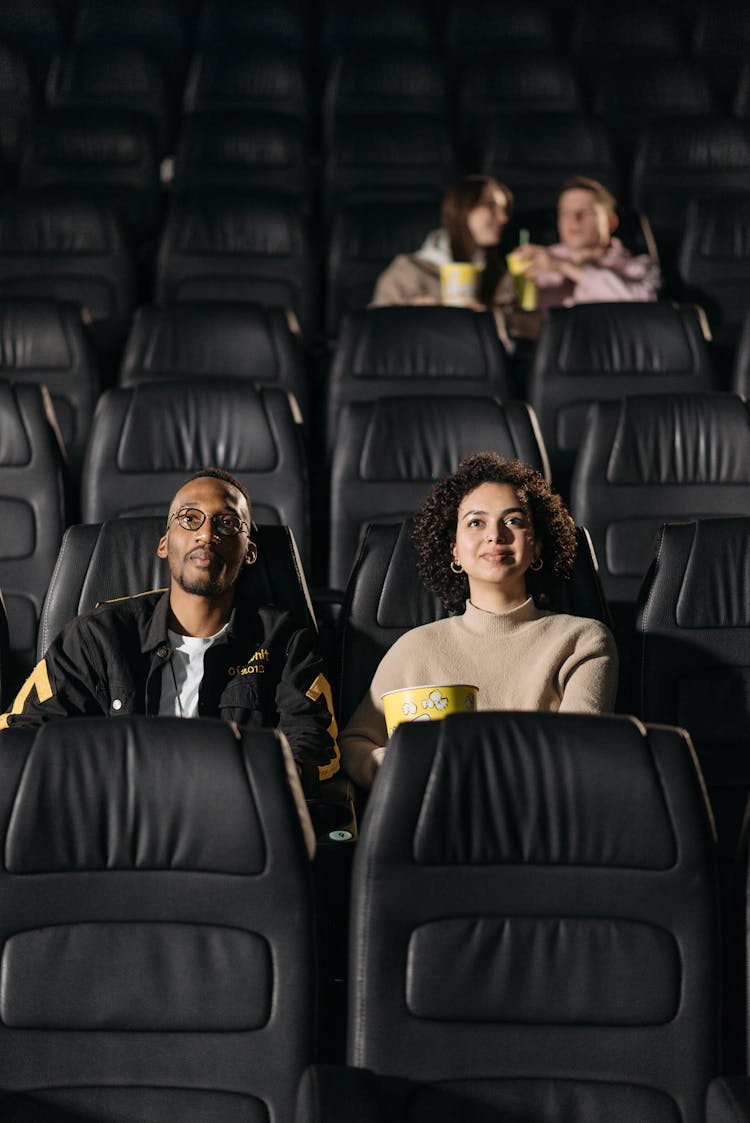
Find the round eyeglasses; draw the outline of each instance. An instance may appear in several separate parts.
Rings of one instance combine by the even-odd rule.
[[[237,515],[230,513],[218,513],[211,516],[210,520],[214,533],[224,538],[236,536],[243,529],[249,533],[248,524]],[[167,528],[174,518],[182,528],[188,531],[197,531],[204,525],[207,515],[200,509],[188,506],[179,509],[169,517]]]

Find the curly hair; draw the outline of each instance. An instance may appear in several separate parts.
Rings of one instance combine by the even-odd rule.
[[[436,482],[415,517],[411,537],[416,551],[418,572],[425,586],[438,596],[447,610],[454,613],[463,611],[469,592],[468,578],[464,572],[456,574],[451,570],[452,546],[456,537],[458,509],[464,497],[484,482],[511,484],[531,520],[535,536],[541,543],[541,557],[545,565],[540,572],[526,571],[527,592],[540,604],[547,604],[556,582],[568,580],[575,559],[577,543],[575,525],[561,497],[553,491],[540,473],[515,459],[506,459],[493,452],[479,452],[462,460],[456,471]]]

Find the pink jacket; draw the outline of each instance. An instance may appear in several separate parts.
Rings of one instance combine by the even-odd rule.
[[[582,265],[584,277],[576,284],[552,270],[542,272],[536,277],[541,309],[562,305],[568,307],[583,303],[629,301],[655,301],[661,281],[659,266],[646,254],[632,256],[619,239],[613,237],[605,253],[599,262]],[[551,256],[564,260],[571,258],[571,251],[561,243],[546,247]]]

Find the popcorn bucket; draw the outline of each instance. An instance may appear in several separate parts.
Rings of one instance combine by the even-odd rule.
[[[441,298],[443,305],[461,307],[469,305],[476,299],[477,289],[481,268],[470,263],[444,263],[440,267]]]
[[[459,684],[449,685],[426,685],[390,691],[382,695],[387,730],[389,738],[397,725],[403,722],[437,720],[444,718],[448,713],[460,713],[475,712],[477,708],[478,689],[475,685]]]

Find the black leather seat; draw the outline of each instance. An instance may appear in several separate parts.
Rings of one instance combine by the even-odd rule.
[[[313,184],[310,168],[310,154],[307,131],[298,119],[273,114],[221,111],[195,113],[183,119],[174,165],[173,190],[202,190],[216,187],[279,192],[304,200],[308,206]]]
[[[309,513],[307,471],[299,430],[286,393],[276,388],[258,388],[236,381],[215,379],[184,384],[177,395],[173,382],[151,382],[105,392],[97,405],[83,475],[81,508],[84,523],[127,515],[164,514],[175,493],[189,474],[209,464],[216,464],[236,474],[249,489],[256,521],[289,525],[293,529],[303,557],[307,561],[309,545]]]
[[[257,113],[274,113],[307,121],[312,113],[309,83],[305,67],[297,52],[280,45],[239,40],[230,45],[217,46],[197,51],[191,61],[183,95],[183,113],[188,114],[201,111],[221,112],[238,111]]]
[[[0,41],[14,50],[21,51],[31,70],[32,79],[42,89],[51,58],[61,47],[64,36],[60,11],[53,0],[31,0],[27,3],[20,4],[15,0],[0,0]]]
[[[199,47],[224,46],[244,40],[282,45],[303,52],[309,46],[309,31],[307,15],[301,6],[294,0],[278,0],[271,6],[249,5],[242,0],[204,0],[200,5],[194,40]]]
[[[533,0],[513,8],[501,8],[492,0],[476,0],[469,6],[457,0],[451,0],[446,12],[443,39],[444,48],[449,57],[458,61],[478,55],[508,51],[534,51],[555,49],[556,37],[549,8],[546,4]]]
[[[416,200],[369,200],[365,202],[350,201],[338,208],[333,216],[328,246],[326,286],[326,330],[330,338],[337,335],[341,319],[345,312],[364,307],[372,300],[376,279],[397,254],[416,251],[422,244],[427,234],[439,224],[440,200],[436,195],[434,199]]]
[[[631,57],[619,60],[615,57],[609,59],[593,82],[592,91],[592,106],[595,113],[603,118],[623,158],[630,163],[637,138],[646,120],[669,118],[677,116],[716,114],[718,108],[715,96],[701,67],[693,61],[683,58],[655,58],[639,57],[636,64]],[[632,80],[637,66],[637,81]]]
[[[561,184],[573,175],[585,175],[602,182],[618,197],[620,172],[607,129],[602,120],[577,112],[517,113],[496,121],[486,132],[481,149],[481,165],[484,172],[512,185],[517,198],[524,208],[555,206]]]
[[[440,601],[425,589],[418,576],[414,551],[410,541],[411,524],[408,520],[402,523],[370,525],[364,535],[349,581],[342,613],[341,663],[342,667],[340,700],[337,710],[342,728],[366,692],[379,662],[390,646],[407,630],[447,616]],[[610,624],[609,610],[603,595],[587,531],[578,527],[578,547],[570,582],[554,590],[554,598],[544,604],[556,611],[592,618]]]
[[[37,109],[38,99],[28,65],[22,52],[0,40],[0,157],[3,163],[3,179],[6,183],[16,172],[26,135],[31,128]]]
[[[335,438],[339,411],[346,402],[372,401],[384,396],[447,395],[512,398],[514,393],[505,353],[499,341],[493,316],[462,309],[443,307],[404,307],[379,308],[351,312],[343,318],[329,376],[327,415],[328,443],[331,448]]]
[[[135,312],[124,351],[119,381],[122,386],[132,386],[145,381],[208,379],[236,379],[256,384],[276,386],[294,395],[304,416],[307,416],[307,379],[299,337],[292,332],[282,309],[243,304],[195,304],[185,303],[165,307],[143,306]]]
[[[425,1086],[395,1120],[441,1119],[503,1119],[673,1123],[703,1123],[706,1087],[716,1070],[717,936],[713,840],[704,791],[687,736],[680,730],[643,726],[634,719],[563,714],[481,713],[398,726],[374,788],[358,844],[353,875],[348,1063],[387,1078],[405,1078]],[[312,1110],[298,1119],[382,1119],[376,1096],[357,1103],[355,1081],[351,1081],[347,1116]],[[454,1114],[439,1110],[441,1093],[467,1104]]]
[[[93,338],[99,352],[108,357],[122,344],[135,300],[135,276],[133,256],[118,216],[105,204],[71,197],[59,191],[21,192],[5,195],[0,213],[0,297],[36,297],[76,304],[91,327]]]
[[[44,597],[49,583],[65,525],[63,465],[58,439],[50,422],[48,394],[39,386],[0,382],[0,509],[6,529],[0,549],[0,588],[6,607],[10,639],[10,662],[7,676],[3,675],[3,690],[12,694],[33,665],[37,627]]]
[[[562,489],[572,470],[577,451],[587,429],[586,416],[590,401],[620,399],[623,395],[694,392],[718,389],[718,380],[699,311],[690,305],[676,306],[660,303],[603,303],[551,310],[544,324],[533,361],[529,398],[537,413],[550,458],[554,482]]]
[[[80,310],[74,306],[40,300],[11,299],[0,300],[0,349],[3,355],[3,375],[13,382],[34,382],[46,386],[50,393],[65,451],[72,483],[78,488],[84,454],[99,389],[99,378],[96,360],[81,320]]]
[[[750,199],[743,194],[727,199],[692,202],[688,207],[679,256],[679,276],[692,298],[698,300],[708,313],[715,345],[730,347],[737,342],[746,310],[750,307]]]
[[[185,7],[177,0],[132,0],[124,6],[116,0],[80,0],[76,9],[72,37],[74,42],[94,46],[103,45],[107,46],[118,45],[136,47],[157,60],[175,86],[179,85],[184,75],[188,38],[185,20]]]
[[[750,49],[750,15],[744,5],[736,3],[732,0],[718,0],[712,4],[701,4],[697,6],[692,28],[690,47],[691,53],[705,68],[710,80],[722,96],[730,96],[742,67],[747,60]]]
[[[340,411],[332,458],[330,508],[331,512],[329,584],[336,588],[344,588],[366,525],[375,522],[393,523],[412,514],[435,481],[452,470],[465,457],[481,449],[491,449],[506,457],[519,459],[542,473],[549,471],[546,456],[539,443],[538,429],[527,405],[521,402],[502,403],[494,398],[439,396],[402,396],[347,404]]]
[[[310,865],[315,840],[284,744],[272,730],[240,733],[219,721],[134,717],[70,719],[46,724],[37,731],[5,730],[2,757],[2,838],[6,857],[0,877],[6,1006],[0,1036],[0,1109],[5,1119],[42,1119],[55,1108],[62,1118],[95,1118],[101,1121],[159,1119],[166,1123],[203,1118],[220,1123],[291,1118],[296,1085],[311,1056],[315,1009],[314,930]]]
[[[46,103],[52,109],[75,108],[81,110],[101,108],[125,110],[140,115],[149,121],[154,131],[159,154],[164,155],[171,149],[174,100],[161,68],[155,58],[139,47],[101,43],[97,45],[73,43],[53,60],[46,83]]]
[[[588,73],[605,67],[615,60],[629,58],[638,68],[645,58],[656,58],[661,61],[676,58],[684,53],[678,23],[674,14],[665,7],[656,7],[645,0],[632,0],[626,5],[610,5],[603,7],[589,0],[576,5],[570,36],[569,48],[581,70]]]
[[[331,61],[325,81],[322,105],[322,125],[324,138],[329,142],[335,133],[336,118],[369,113],[404,113],[443,116],[448,115],[448,88],[442,62],[434,52],[413,50],[405,47],[370,48],[365,45],[340,52]]]
[[[316,324],[317,294],[314,283],[315,269],[308,237],[307,225],[298,203],[279,195],[215,189],[200,193],[178,195],[172,200],[159,244],[155,293],[157,302],[163,305],[186,301],[245,302],[289,308],[297,315],[304,332],[310,332]]]
[[[675,393],[667,395],[630,397],[593,404],[586,418],[586,431],[575,468],[571,491],[571,510],[575,519],[589,528],[597,555],[603,587],[610,603],[635,606],[640,585],[651,561],[655,540],[662,523],[718,515],[740,515],[750,512],[750,411],[746,402],[732,394]]]
[[[669,248],[675,249],[684,225],[687,205],[691,200],[747,192],[750,187],[750,130],[747,123],[726,117],[705,115],[678,117],[654,121],[644,128],[637,141],[632,169],[631,198],[633,205],[647,213],[658,239]]]
[[[580,112],[583,107],[582,95],[574,69],[569,59],[552,51],[539,52],[511,50],[469,59],[464,69],[459,86],[459,108],[463,138],[476,149],[491,127],[501,130],[508,116],[521,114],[570,113]],[[498,171],[498,178],[511,183],[520,200],[525,200],[512,177]]]
[[[331,53],[337,50],[363,44],[377,46],[404,46],[426,50],[434,45],[434,31],[428,7],[419,0],[413,4],[403,5],[397,0],[384,0],[376,6],[365,3],[352,3],[347,0],[331,0],[324,6],[321,30],[321,42],[323,49]]]
[[[455,178],[458,168],[457,154],[451,127],[443,116],[418,113],[390,113],[370,112],[336,118],[329,148],[325,157],[323,176],[324,203],[328,214],[349,200],[373,198],[411,199],[440,192]]]
[[[128,110],[99,108],[50,110],[37,120],[23,152],[20,167],[20,183],[25,188],[70,188],[85,198],[101,201],[116,208],[133,234],[141,239],[153,233],[158,223],[160,200],[158,160],[154,135],[149,122]]]
[[[44,602],[36,645],[37,659],[42,658],[49,645],[68,621],[104,601],[138,594],[142,591],[169,587],[169,572],[166,562],[156,556],[156,545],[165,531],[166,507],[163,514],[120,518],[100,523],[76,524],[66,529]],[[252,569],[252,579],[260,602],[282,604],[290,611],[299,626],[316,627],[305,578],[293,536],[288,527],[258,524],[253,529],[253,539],[258,547],[258,559]]]
[[[750,309],[745,315],[740,336],[735,353],[732,377],[732,388],[735,393],[750,397]]]
[[[646,720],[678,724],[689,730],[702,764],[717,823],[721,851],[726,859],[734,858],[750,785],[750,768],[747,751],[747,731],[750,718],[750,614],[747,601],[747,573],[750,554],[750,516],[731,518],[703,518],[662,526],[653,562],[643,586],[637,623],[637,712]]]

